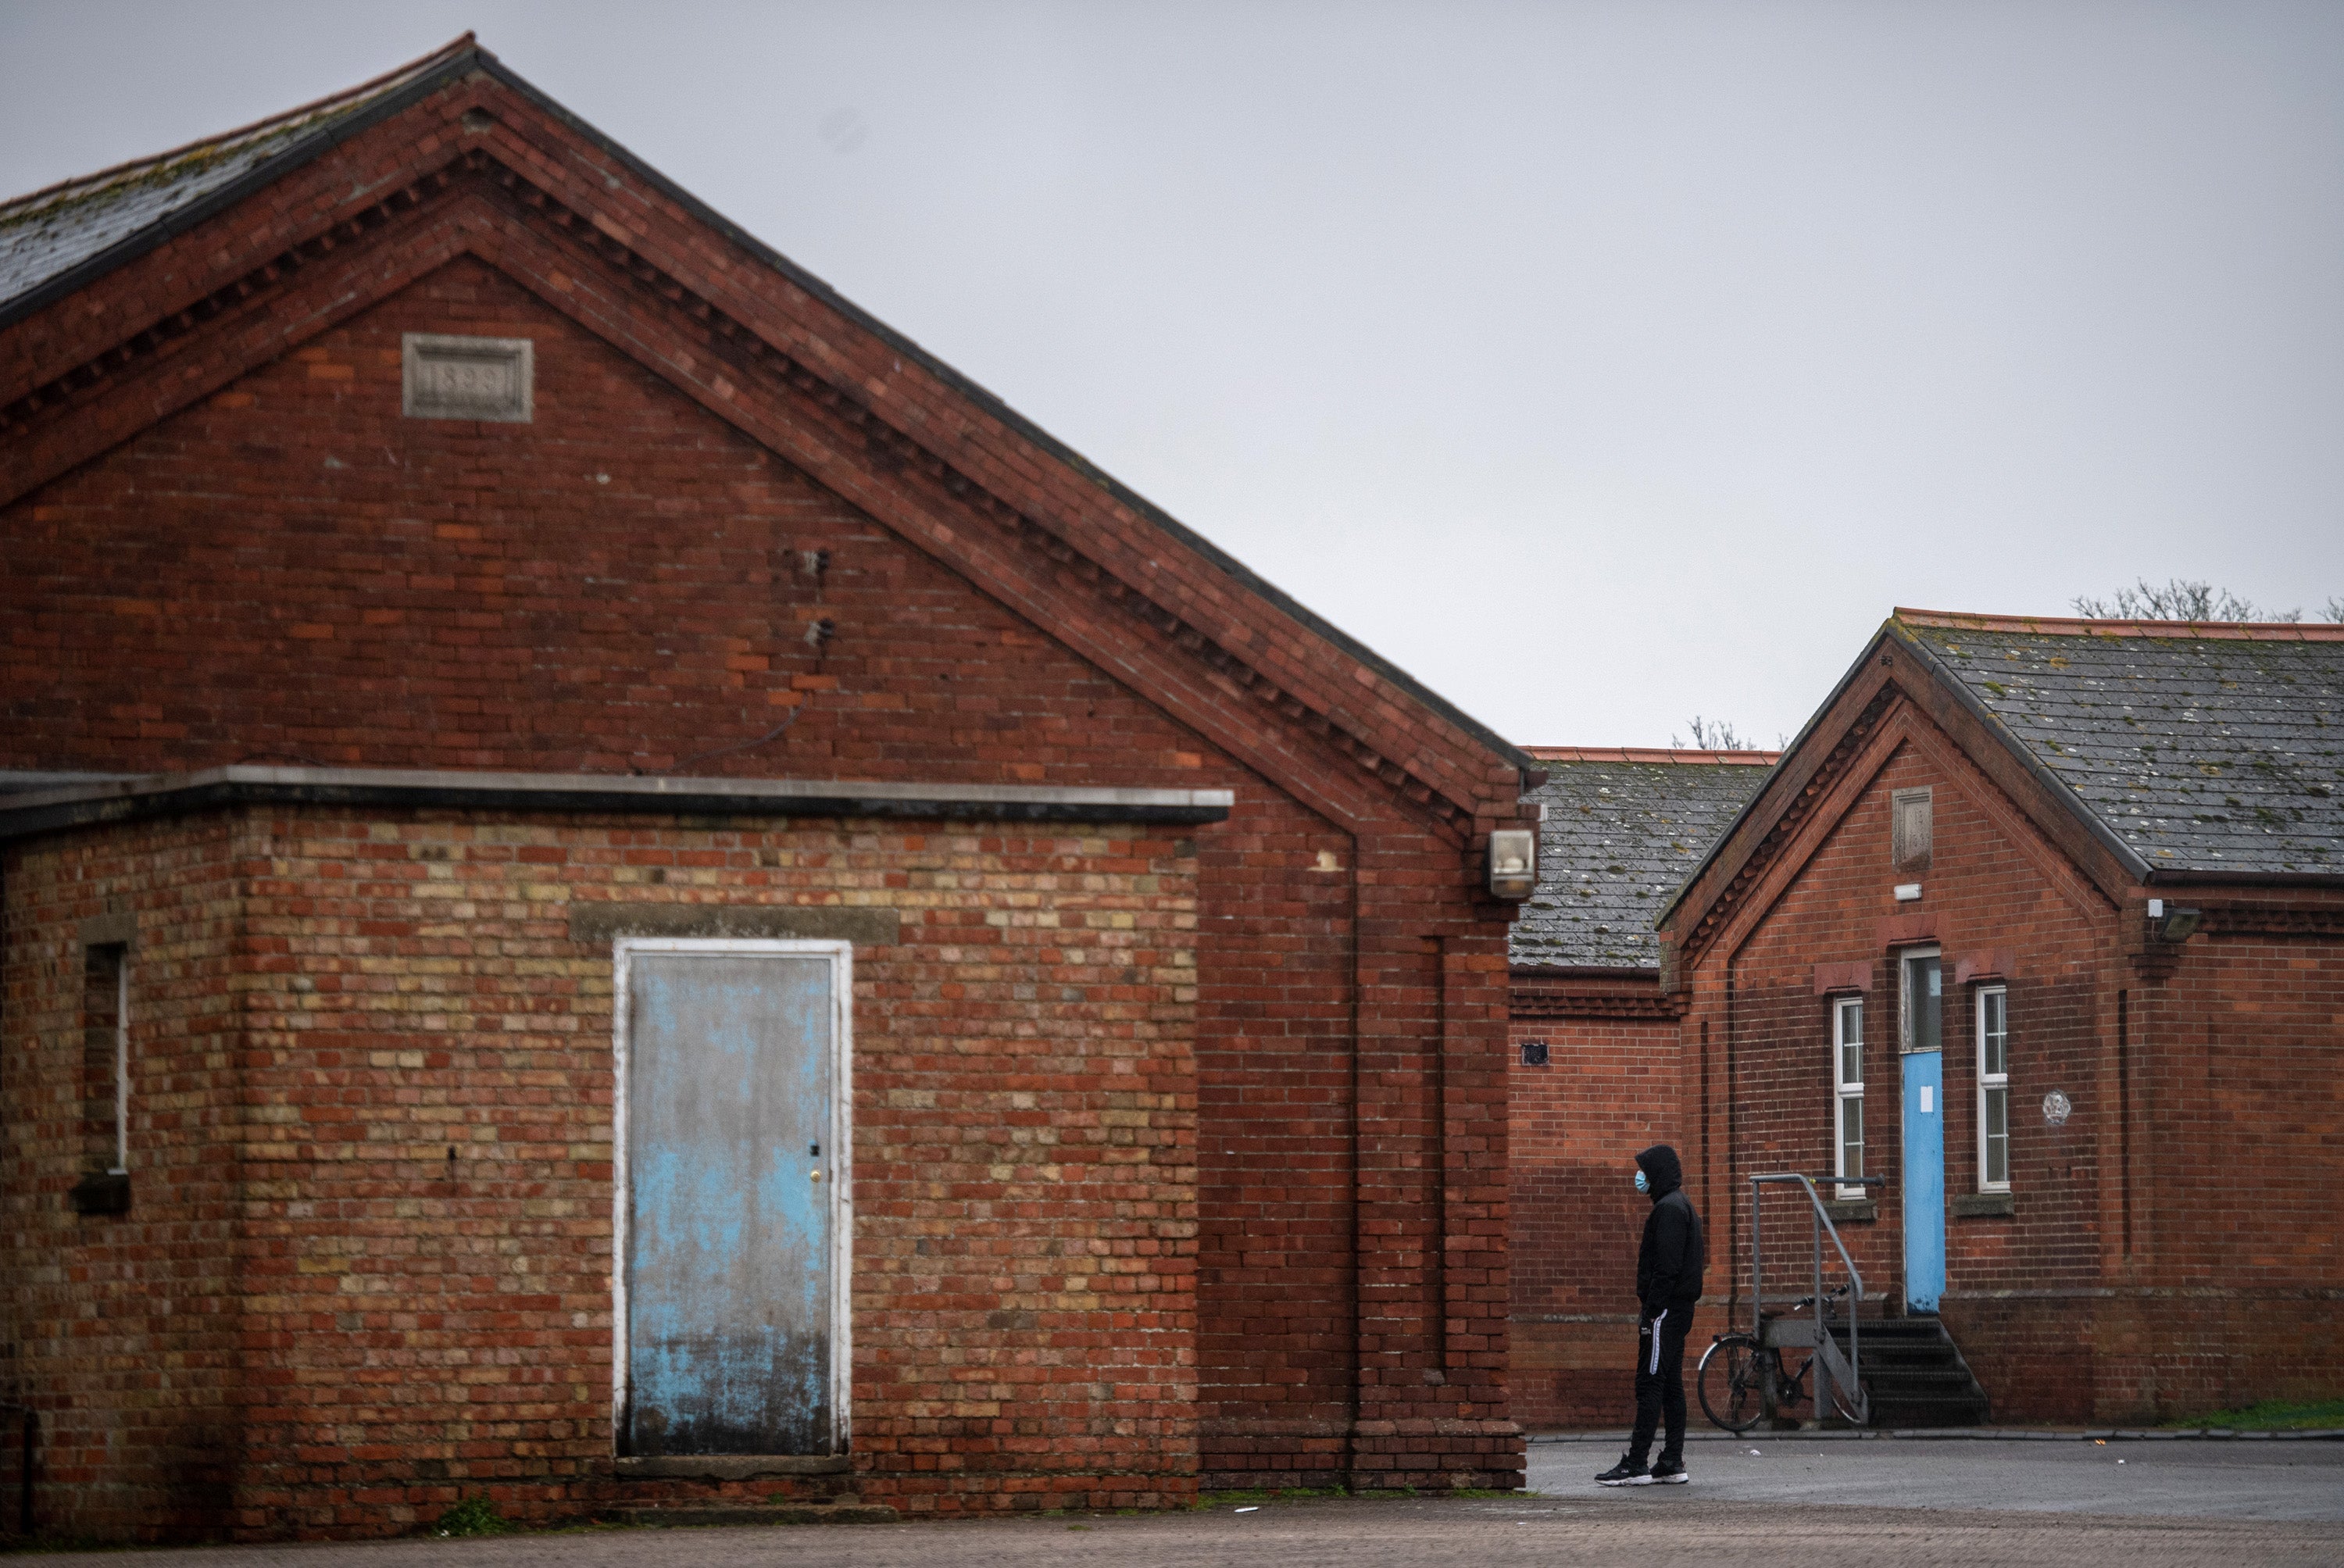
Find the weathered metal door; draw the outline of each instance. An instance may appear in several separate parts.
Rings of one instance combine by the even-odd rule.
[[[844,1450],[845,1412],[845,1127],[849,955],[846,943],[625,938],[618,944],[620,1360],[616,1423],[622,1454],[828,1454]]]
[[[1903,1204],[1904,1250],[1904,1295],[1909,1311],[1935,1312],[1946,1285],[1946,1231],[1945,1179],[1942,966],[1936,949],[1908,952],[1901,960]]]

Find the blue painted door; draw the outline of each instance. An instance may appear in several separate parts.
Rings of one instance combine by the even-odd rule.
[[[1902,1177],[1905,1300],[1908,1311],[1935,1312],[1946,1285],[1946,1255],[1942,1030],[1942,974],[1937,956],[1929,954],[1905,957],[1902,964]]]
[[[626,1367],[622,1452],[634,1455],[824,1454],[834,1451],[832,1191],[834,966],[825,955],[732,951],[636,951],[628,966],[627,1077]]]

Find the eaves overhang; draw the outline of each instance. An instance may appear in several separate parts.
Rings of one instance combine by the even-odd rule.
[[[308,804],[438,808],[528,813],[908,819],[1076,824],[1205,824],[1228,819],[1235,793],[1219,789],[1042,786],[290,767],[239,765],[177,774],[156,774],[0,794],[0,841],[83,826],[179,815],[241,804]]]

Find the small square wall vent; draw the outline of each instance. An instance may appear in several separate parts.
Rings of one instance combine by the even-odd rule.
[[[409,333],[402,338],[403,413],[409,418],[527,422],[533,418],[533,342],[530,339]]]

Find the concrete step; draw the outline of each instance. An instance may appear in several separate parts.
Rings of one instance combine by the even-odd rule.
[[[889,1505],[865,1503],[850,1497],[825,1502],[761,1504],[696,1502],[620,1506],[605,1510],[601,1516],[610,1522],[639,1527],[768,1526],[834,1523],[885,1523],[898,1521],[897,1510]]]
[[[1870,1425],[1876,1427],[1955,1427],[1981,1425],[1990,1418],[1988,1398],[1940,1320],[1927,1317],[1863,1325],[1860,1373],[1870,1402]],[[1843,1329],[1834,1334],[1844,1354],[1847,1341]]]

